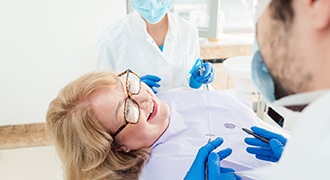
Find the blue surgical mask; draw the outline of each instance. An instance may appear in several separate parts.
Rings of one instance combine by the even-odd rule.
[[[275,101],[276,100],[275,95],[275,88],[273,79],[264,63],[263,58],[260,52],[258,45],[255,43],[254,47],[255,51],[254,56],[252,60],[252,79],[254,83],[263,97],[265,98],[267,102],[271,103]]]
[[[166,14],[172,7],[173,3],[173,0],[131,0],[131,4],[134,9],[139,12],[140,15],[147,21],[152,24],[155,24],[162,20],[163,18]]]

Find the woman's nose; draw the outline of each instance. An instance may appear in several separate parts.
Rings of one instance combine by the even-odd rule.
[[[148,105],[150,103],[151,99],[150,95],[145,91],[141,91],[139,94],[131,96],[132,99],[136,101],[139,105],[141,109],[145,109]]]

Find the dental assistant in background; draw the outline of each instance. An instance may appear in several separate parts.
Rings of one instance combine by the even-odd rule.
[[[209,63],[194,63],[199,60],[200,52],[198,30],[196,26],[172,13],[168,11],[173,7],[173,0],[132,0],[131,4],[135,11],[105,29],[100,36],[98,48],[97,69],[107,69],[117,73],[121,72],[129,68],[141,76],[141,81],[145,82],[155,93],[160,88],[159,90],[166,90],[174,88],[185,87],[199,88],[202,84],[206,84],[212,82],[214,78],[214,67]]]
[[[252,66],[253,80],[263,96],[268,102],[277,105],[281,105],[296,111],[301,111],[300,117],[296,121],[295,125],[292,130],[290,140],[281,142],[280,138],[270,138],[270,141],[278,140],[285,146],[281,157],[275,166],[242,173],[225,172],[220,168],[222,158],[227,157],[211,151],[216,147],[212,146],[208,153],[197,156],[186,177],[192,177],[190,174],[196,173],[203,174],[205,166],[203,165],[208,158],[208,174],[209,179],[239,179],[236,175],[243,176],[248,176],[255,179],[264,179],[269,180],[288,179],[330,179],[330,173],[329,169],[330,165],[330,113],[329,109],[330,97],[330,0],[264,0],[259,2],[264,8],[263,12],[258,20],[256,37],[260,50],[256,51],[253,59]],[[260,129],[251,128],[256,133],[260,133]]]

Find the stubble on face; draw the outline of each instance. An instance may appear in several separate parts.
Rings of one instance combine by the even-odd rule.
[[[275,94],[276,100],[286,96],[300,92],[303,92],[307,87],[307,82],[312,80],[312,76],[308,73],[304,73],[304,59],[299,52],[299,48],[296,43],[299,43],[298,38],[295,33],[295,30],[292,25],[275,18],[273,14],[274,13],[269,7],[260,19],[257,26],[258,30],[258,38],[261,52],[263,56],[266,65],[269,70],[272,77],[274,81],[275,90]]]

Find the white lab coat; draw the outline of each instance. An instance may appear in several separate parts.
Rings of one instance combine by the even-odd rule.
[[[197,27],[185,20],[170,12],[168,13],[169,23],[169,29],[166,36],[164,44],[163,52],[161,52],[158,46],[147,32],[145,22],[136,10],[124,18],[105,29],[100,36],[98,49],[97,66],[98,69],[108,69],[113,71],[119,73],[129,68],[141,76],[148,74],[152,74],[158,76],[162,79],[160,83],[161,84],[160,91],[180,87],[189,87],[188,82],[187,75],[197,58],[199,58],[200,52],[199,40]]]
[[[228,122],[233,123],[239,126],[249,128],[252,126],[260,126],[269,129],[267,125],[256,116],[251,107],[244,103],[240,100],[228,93],[220,91],[184,90],[173,90],[157,94],[157,98],[164,101],[170,106],[170,122],[169,126],[162,136],[153,144],[151,158],[145,166],[144,171],[140,178],[143,180],[176,180],[183,179],[196,156],[198,149],[207,143],[210,137],[206,134],[214,134],[211,138],[220,137],[224,137],[224,143],[216,151],[230,147],[233,149],[233,153],[229,157],[222,161],[222,166],[234,168],[237,172],[249,169],[253,169],[270,165],[272,165],[272,163],[256,159],[254,156],[246,152],[247,144],[244,143],[244,138],[250,136],[238,128],[232,129],[225,128],[224,124]],[[278,129],[274,126],[272,130]]]
[[[283,180],[302,179],[306,180],[317,179],[330,179],[330,113],[329,109],[330,99],[330,91],[328,93],[322,96],[306,107],[300,116],[292,130],[291,137],[287,143],[279,163],[274,167],[243,173],[256,179],[267,180]]]

